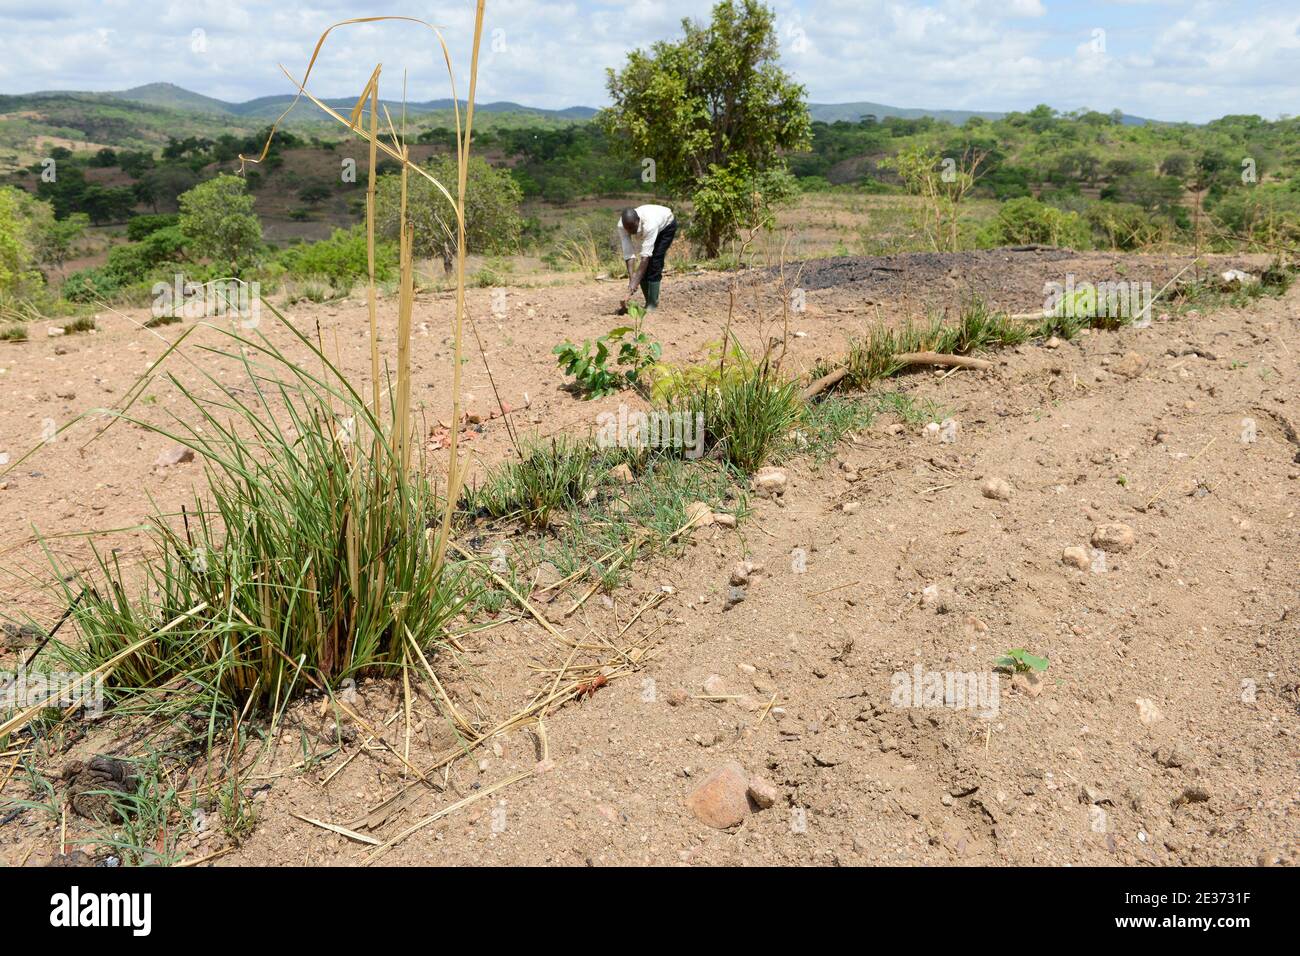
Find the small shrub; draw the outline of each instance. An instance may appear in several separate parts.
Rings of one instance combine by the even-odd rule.
[[[0,329],[0,341],[9,342],[19,342],[26,341],[28,337],[26,326],[21,324],[13,324]]]
[[[348,230],[335,230],[329,239],[290,246],[277,254],[275,261],[284,268],[285,272],[293,277],[324,279],[337,288],[351,288],[354,283],[364,280],[368,273],[368,257],[365,227],[355,227]],[[390,280],[396,275],[398,254],[396,243],[380,241],[376,243],[375,254],[376,279],[381,282]]]
[[[62,326],[65,334],[73,334],[90,332],[96,330],[96,323],[94,317],[84,316]]]
[[[639,325],[618,327],[593,341],[588,340],[580,346],[566,341],[553,349],[558,365],[566,374],[574,378],[574,389],[585,398],[592,399],[615,393],[626,387],[643,388],[643,374],[658,361],[662,351],[660,344],[639,328],[640,311],[631,311]],[[608,365],[611,354],[620,369],[611,369]],[[639,310],[638,306],[631,304],[629,310]]]
[[[1090,246],[1090,230],[1077,213],[1064,211],[1029,197],[1022,197],[1003,204],[993,221],[988,224],[981,235],[982,244],[993,246],[1032,244],[1086,248]]]

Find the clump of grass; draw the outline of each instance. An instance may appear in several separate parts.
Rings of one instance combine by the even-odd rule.
[[[964,355],[1021,344],[1032,337],[1032,330],[1004,313],[990,309],[981,299],[971,299],[963,305],[957,323],[946,323],[940,315],[924,323],[908,321],[899,326],[872,328],[866,336],[850,341],[844,385],[851,388],[863,389],[878,380],[896,375],[907,366],[897,358],[901,354],[923,352]]]
[[[904,422],[911,424],[921,424],[932,421],[938,421],[947,417],[942,407],[935,400],[927,399],[919,401],[913,396],[899,391],[872,394],[871,399],[877,413],[891,413]]]
[[[820,401],[807,405],[802,413],[796,434],[796,444],[813,456],[815,461],[824,462],[833,454],[836,447],[847,434],[870,426],[875,417],[876,411],[872,404],[862,399],[831,394]]]
[[[63,328],[65,334],[74,334],[90,332],[96,330],[97,326],[94,318],[90,316],[84,316],[64,325]]]
[[[572,508],[590,499],[605,472],[613,463],[610,455],[604,453],[592,443],[562,435],[545,442],[534,440],[523,443],[520,457],[488,471],[482,484],[476,488],[467,489],[462,499],[463,510],[498,519],[517,519],[527,526],[536,528],[547,527],[554,513]]]
[[[518,566],[533,567],[549,562],[561,575],[597,580],[604,589],[612,589],[623,579],[636,557],[645,552],[671,548],[689,519],[688,509],[693,502],[705,502],[713,511],[723,511],[741,518],[749,512],[743,488],[737,484],[735,472],[714,461],[685,459],[661,453],[620,453],[621,462],[629,465],[637,479],[632,483],[602,482],[589,499],[569,506],[564,512],[565,521],[556,521],[542,534],[515,539],[516,559],[510,562],[510,573],[502,576],[513,580]]]
[[[703,422],[703,446],[705,453],[718,457],[742,473],[752,473],[771,459],[799,417],[802,403],[797,382],[784,377],[767,362],[754,362],[745,357],[739,365],[740,374],[722,374],[715,379],[694,381],[687,384],[667,401],[667,411],[689,417],[689,422]]]
[[[1009,347],[1022,344],[1030,339],[1031,331],[1022,323],[1016,322],[1006,312],[991,310],[981,299],[972,299],[962,306],[958,323],[950,330],[947,325],[928,350],[944,353],[967,355],[980,351]]]
[[[181,316],[171,313],[164,313],[150,319],[144,323],[144,328],[151,329],[179,323],[183,321]]]
[[[305,683],[298,673],[303,668],[331,683],[348,676],[397,671],[412,644],[425,649],[439,640],[442,628],[459,610],[464,598],[457,574],[443,566],[433,525],[440,510],[432,487],[419,471],[405,468],[395,421],[385,428],[319,348],[268,306],[322,367],[317,374],[290,360],[265,337],[247,338],[223,329],[220,333],[264,364],[243,358],[250,397],[205,398],[171,377],[197,419],[192,426],[178,420],[172,431],[135,420],[193,449],[206,466],[207,492],[179,515],[158,513],[149,521],[150,546],[141,570],[144,585],[135,589],[115,556],[99,554],[92,572],[60,568],[64,597],[87,594],[73,612],[83,641],[58,646],[72,669],[88,671],[142,643],[115,666],[111,684],[134,690],[167,686],[178,680],[215,691],[223,700],[273,706]]]
[[[28,334],[26,326],[22,324],[12,324],[0,329],[0,341],[5,342],[23,342],[28,340]]]
[[[1179,284],[1169,291],[1170,306],[1181,311],[1192,308],[1207,309],[1226,307],[1242,308],[1265,296],[1278,297],[1284,294],[1296,280],[1297,268],[1275,261],[1260,274],[1256,282],[1235,283],[1227,288],[1217,274],[1196,281]]]

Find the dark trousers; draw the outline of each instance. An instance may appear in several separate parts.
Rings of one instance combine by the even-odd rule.
[[[661,230],[656,239],[645,275],[642,281],[642,288],[646,283],[662,281],[665,258],[669,248],[674,240],[676,232],[676,223],[675,219]]]

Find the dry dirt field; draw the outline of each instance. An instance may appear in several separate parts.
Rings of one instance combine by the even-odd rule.
[[[319,699],[294,706],[242,782],[255,807],[256,825],[238,847],[211,825],[172,835],[185,859],[221,865],[441,864],[702,865],[761,864],[970,864],[1263,865],[1300,863],[1300,539],[1295,532],[1300,495],[1300,286],[1242,308],[1158,316],[1152,325],[999,351],[993,371],[917,372],[888,384],[957,427],[947,442],[916,421],[883,416],[844,442],[830,460],[789,459],[784,496],[751,495],[738,527],[701,526],[678,549],[637,563],[628,584],[565,615],[584,589],[533,595],[550,628],[508,606],[496,626],[464,637],[462,654],[435,663],[458,710],[481,732],[518,712],[565,674],[609,672],[607,685],[490,739],[418,780],[366,728],[423,769],[455,750],[456,734],[431,698],[418,696],[407,738],[400,681],[363,681],[352,704],[367,725],[345,722],[341,742]],[[79,530],[131,528],[157,503],[174,509],[203,477],[200,463],[154,467],[167,441],[122,423],[86,446],[96,422],[79,423],[0,480],[0,600],[7,615],[51,623],[62,609],[43,603],[23,574],[43,573],[37,528],[55,553],[84,560]],[[972,292],[1011,312],[1039,307],[1044,281],[1150,279],[1158,290],[1188,259],[1003,251],[815,261],[798,277],[809,307],[792,322],[791,369],[834,357],[867,323],[953,307]],[[549,347],[608,329],[618,285],[576,281],[543,289],[474,290],[469,302],[496,385],[521,431],[585,433],[625,396],[583,403],[564,390]],[[148,331],[139,312],[102,315],[98,333],[52,338],[33,326],[31,343],[0,348],[0,452],[16,460],[48,426],[118,399],[189,323]],[[32,799],[12,752],[0,758],[0,865],[50,864],[64,845],[105,861],[86,821],[2,802]],[[669,276],[653,327],[671,361],[703,360],[728,311],[725,276]],[[450,298],[428,294],[417,301],[415,362],[427,422],[447,416]],[[36,762],[52,781],[69,761],[98,753],[132,757],[159,731],[116,718],[39,744]],[[290,309],[359,375],[367,365],[363,299]],[[467,446],[476,459],[499,461],[510,449],[479,352],[472,348],[465,393],[483,421]],[[998,684],[980,706],[954,707],[910,689],[916,676],[968,675]],[[1007,648],[1023,648],[1051,662],[1038,682],[990,672]],[[140,412],[159,419],[183,406],[174,386],[156,377]],[[767,340],[742,295],[736,326],[749,344]],[[183,794],[203,790],[203,760],[173,770]],[[697,786],[721,767],[716,801],[687,803]],[[31,643],[20,636],[1,649],[0,670],[11,669]],[[127,529],[109,538],[129,561],[144,539]],[[237,370],[190,350],[192,360],[236,385]],[[733,604],[730,576],[748,559],[743,601]],[[1213,269],[1260,267],[1248,257],[1215,260]],[[727,829],[708,826],[695,810],[740,821]],[[727,774],[740,773],[741,805],[726,792]],[[183,381],[197,378],[183,357],[168,366]],[[1007,485],[1000,498],[982,493],[992,479]]]

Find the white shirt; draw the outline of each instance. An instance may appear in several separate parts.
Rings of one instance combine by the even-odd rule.
[[[652,255],[655,242],[662,229],[674,221],[674,215],[669,208],[652,203],[636,207],[636,212],[639,218],[639,230],[635,235],[641,239],[640,257],[648,258]],[[625,261],[632,259],[635,254],[630,236],[620,220],[618,227],[619,236]]]

